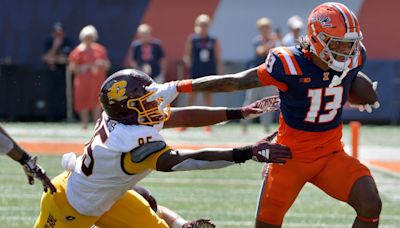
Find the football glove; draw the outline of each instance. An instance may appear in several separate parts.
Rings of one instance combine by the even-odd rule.
[[[274,133],[252,145],[252,159],[259,162],[276,163],[286,163],[286,159],[291,159],[292,155],[292,154],[289,147],[279,144],[272,143],[272,141],[276,136],[278,133],[276,130]]]
[[[159,106],[160,111],[164,110],[167,106],[169,104],[177,97],[178,93],[177,88],[176,90],[177,81],[173,81],[162,84],[153,83],[145,88],[148,92],[152,92],[154,93],[147,98],[147,102],[149,102],[157,100],[158,98],[162,98],[162,100]]]
[[[56,192],[57,191],[55,187],[51,182],[51,181],[47,176],[44,170],[41,166],[37,164],[37,157],[33,156],[23,165],[23,169],[28,179],[28,183],[31,185],[35,184],[34,183],[34,178],[40,180],[43,186],[44,192],[45,190],[46,193],[48,188],[52,194]]]
[[[349,105],[352,107],[358,108],[359,111],[362,112],[365,110],[366,111],[369,113],[371,113],[373,109],[378,109],[380,106],[380,104],[377,100],[374,104],[370,105],[371,104],[359,105]],[[378,84],[378,82],[376,81],[372,83],[372,88],[373,86],[374,91],[376,91]]]
[[[215,224],[210,221],[210,219],[198,219],[186,223],[181,227],[184,228],[212,228],[216,227]]]
[[[258,117],[265,113],[279,111],[280,103],[280,101],[279,96],[269,96],[271,97],[266,97],[260,100],[258,100],[248,105],[241,108],[241,111],[244,119],[250,119]]]

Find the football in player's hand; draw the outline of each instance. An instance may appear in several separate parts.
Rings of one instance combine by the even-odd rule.
[[[378,101],[376,90],[372,82],[364,73],[360,72],[359,72],[355,79],[352,83],[350,90],[349,97],[349,101],[351,104],[358,105],[362,105],[369,104],[371,105]]]

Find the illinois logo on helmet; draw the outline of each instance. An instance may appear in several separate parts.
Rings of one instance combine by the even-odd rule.
[[[310,13],[308,21],[308,29],[306,39],[307,42],[310,46],[310,51],[316,55],[332,69],[341,72],[346,72],[352,68],[352,62],[360,52],[358,49],[359,43],[362,39],[362,35],[357,18],[351,10],[341,3],[329,2],[318,6]],[[347,47],[345,52],[337,48],[338,44],[343,45],[343,43]]]
[[[160,102],[159,100],[150,102],[145,101],[152,93],[150,93],[145,90],[145,86],[150,85],[153,81],[150,76],[140,71],[132,69],[124,69],[126,70],[121,70],[113,74],[102,84],[99,96],[99,100],[104,110],[111,119],[127,125],[138,124],[149,125],[153,125],[164,122],[169,119],[169,108],[164,112],[159,111],[158,106]]]

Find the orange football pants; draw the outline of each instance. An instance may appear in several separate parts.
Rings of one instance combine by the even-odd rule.
[[[256,216],[258,220],[268,224],[281,225],[283,221],[284,216],[295,200],[305,183],[310,182],[331,196],[341,201],[347,202],[352,186],[360,177],[367,176],[371,176],[369,169],[354,158],[348,155],[342,150],[317,159],[311,162],[300,161],[296,159],[292,160],[288,160],[286,164],[282,165],[278,164],[270,164],[265,172],[263,185],[261,189],[257,212]]]

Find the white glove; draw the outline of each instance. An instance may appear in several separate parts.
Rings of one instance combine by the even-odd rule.
[[[368,112],[369,113],[371,113],[373,109],[378,109],[380,106],[380,104],[377,100],[374,104],[370,105],[371,104],[362,105],[358,105],[358,108],[360,112],[363,112],[364,110]]]
[[[377,100],[374,104],[370,105],[371,104],[359,105],[349,105],[352,107],[358,108],[359,111],[362,112],[365,110],[366,111],[369,113],[371,113],[373,109],[378,109],[380,106],[380,104]],[[373,90],[376,91],[378,84],[378,82],[376,81],[372,83]]]
[[[157,98],[162,98],[162,101],[159,106],[159,110],[161,111],[177,97],[178,93],[177,89],[176,88],[177,82],[175,81],[174,81],[162,84],[153,83],[145,88],[148,92],[155,92],[147,98],[147,102],[149,102],[159,99]]]
[[[371,105],[369,104],[363,105],[359,105],[358,108],[360,112],[363,112],[365,110],[369,113],[373,112],[372,111],[372,109],[378,109],[380,106],[380,104],[377,100],[375,103]],[[376,91],[378,84],[378,82],[376,81],[372,83],[373,90]]]

